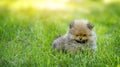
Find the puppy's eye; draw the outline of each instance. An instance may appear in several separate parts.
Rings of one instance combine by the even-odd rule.
[[[83,36],[86,36],[86,34],[83,34]]]
[[[80,35],[75,35],[78,36]]]

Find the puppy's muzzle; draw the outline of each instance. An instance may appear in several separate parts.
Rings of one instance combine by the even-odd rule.
[[[87,42],[87,40],[85,40],[79,39],[81,40],[76,40],[77,43],[79,43],[83,44]]]

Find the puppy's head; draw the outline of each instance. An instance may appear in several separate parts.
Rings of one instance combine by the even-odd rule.
[[[85,20],[76,20],[70,24],[70,28],[69,32],[72,36],[72,40],[73,39],[77,42],[82,44],[86,43],[90,40],[91,36],[91,32],[93,28],[93,25],[89,22]]]

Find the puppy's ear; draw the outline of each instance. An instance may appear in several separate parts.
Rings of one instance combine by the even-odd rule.
[[[93,24],[89,22],[90,23],[87,23],[88,28],[91,30],[93,29],[94,25]]]
[[[70,30],[74,25],[74,22],[71,22],[69,26]]]

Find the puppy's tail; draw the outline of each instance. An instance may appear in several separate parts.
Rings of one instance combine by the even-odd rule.
[[[63,35],[59,35],[54,38],[56,39],[62,36]]]

